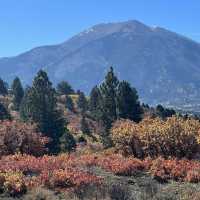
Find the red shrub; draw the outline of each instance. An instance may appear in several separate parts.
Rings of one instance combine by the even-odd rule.
[[[64,188],[75,187],[79,187],[82,185],[88,185],[92,183],[96,183],[96,184],[100,183],[101,179],[100,178],[83,171],[75,169],[69,168],[68,168],[64,170],[60,169],[58,170],[54,170],[50,177],[49,176],[49,181],[50,187],[55,188]]]
[[[22,182],[20,182],[21,186],[25,186],[29,188],[37,187],[42,185],[56,190],[72,188],[76,188],[87,185],[92,184],[100,184],[102,179],[87,172],[88,171],[83,171],[73,164],[76,163],[75,158],[68,155],[50,156],[36,157],[28,155],[23,155],[17,154],[19,155],[5,156],[0,160],[0,189],[2,185],[4,191],[8,187],[3,183],[5,182],[4,177],[9,177],[9,184],[15,189],[19,184],[15,181],[11,181],[19,177],[19,174]]]
[[[36,132],[36,127],[33,125],[15,121],[0,121],[0,156],[18,153],[22,153],[31,154],[37,156],[44,154],[47,150],[45,146],[49,141],[47,137],[42,137],[41,133]]]
[[[57,190],[76,189],[93,184],[101,184],[103,179],[88,172],[88,167],[96,166],[115,174],[124,176],[128,175],[132,175],[139,171],[149,171],[153,177],[160,181],[164,181],[171,180],[193,182],[195,183],[200,182],[200,162],[189,160],[167,159],[160,158],[153,160],[149,158],[145,160],[140,160],[132,157],[126,158],[119,154],[94,154],[78,156],[64,154],[57,156],[48,156],[36,157],[28,155],[15,154],[17,155],[3,156],[0,162],[0,189],[7,191],[12,195],[24,192],[28,188],[43,186]]]
[[[93,166],[98,166],[117,175],[131,175],[140,170],[144,170],[145,167],[143,162],[141,160],[134,158],[125,158],[121,155],[120,154],[106,155],[97,155],[93,154],[95,155],[89,155],[83,156],[75,162],[80,163],[82,164],[80,165]]]
[[[159,179],[163,181],[168,181],[166,180],[172,179],[176,181],[196,182],[199,182],[200,180],[200,162],[196,161],[186,160],[179,160],[175,159],[167,160],[160,158],[157,159],[152,161],[152,166],[151,164],[150,171],[151,173],[154,178]]]

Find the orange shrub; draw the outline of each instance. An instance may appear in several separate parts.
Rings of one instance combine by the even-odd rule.
[[[35,156],[39,156],[47,152],[46,145],[49,141],[50,140],[46,137],[42,137],[41,133],[36,132],[36,127],[33,125],[15,121],[0,121],[0,156],[18,153],[23,153],[35,155]]]
[[[97,185],[101,184],[103,180],[102,178],[92,174],[88,171],[92,171],[87,167],[99,167],[107,171],[120,176],[132,175],[140,171],[149,171],[153,178],[163,182],[170,180],[191,182],[195,183],[200,182],[200,162],[191,160],[165,159],[160,157],[154,160],[148,158],[144,160],[140,160],[132,157],[124,157],[119,154],[89,154],[76,157],[73,155],[69,155],[65,154],[57,156],[48,156],[36,157],[28,155],[22,155],[20,154],[8,156],[3,156],[0,162],[0,190],[5,191],[14,196],[24,193],[27,189],[43,186],[58,191],[78,189],[89,185]]]
[[[162,158],[158,158],[158,159],[152,161],[152,163],[150,167],[150,171],[153,177],[158,180],[162,181],[166,181],[172,179],[176,181],[184,181],[188,182],[197,183],[200,181],[200,162],[196,161],[186,160],[178,160],[176,159],[166,160]]]
[[[199,136],[200,124],[197,120],[191,119],[184,120],[184,119],[176,117],[172,117],[164,121],[158,118],[154,119],[145,119],[137,124],[129,120],[122,120],[115,122],[111,130],[112,138],[116,147],[126,153],[133,154],[138,157],[148,157],[146,156],[154,157],[161,156],[165,157],[174,156],[180,158],[185,157],[190,158],[199,152],[199,146],[200,138]]]
[[[100,167],[117,175],[121,175],[126,176],[135,174],[137,171],[146,169],[145,168],[144,162],[140,160],[135,158],[126,158],[119,154],[107,155],[106,156],[103,154],[98,155],[94,154],[95,155],[90,155],[82,156],[78,159],[76,161],[77,166],[78,164],[84,166],[96,166]]]
[[[36,187],[43,186],[48,187],[52,189],[58,190],[73,189],[78,188],[82,186],[86,186],[90,184],[101,184],[102,178],[91,174],[89,172],[81,170],[79,165],[77,166],[75,157],[65,154],[57,156],[51,156],[33,157],[35,156],[16,154],[18,155],[7,156],[3,156],[0,162],[0,189],[7,192],[12,195],[17,194],[21,194],[24,190],[29,189]]]
[[[101,182],[101,178],[80,170],[69,168],[68,168],[64,170],[61,169],[53,171],[53,172],[49,178],[49,183],[51,188],[64,188],[75,187],[79,187],[82,185],[97,184]]]

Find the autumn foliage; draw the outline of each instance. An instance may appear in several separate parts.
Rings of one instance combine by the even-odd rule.
[[[68,155],[52,156],[47,156],[37,157],[26,155],[18,154],[14,155],[2,157],[0,161],[0,186],[1,190],[9,192],[9,194],[14,195],[20,194],[27,190],[35,187],[42,186],[55,190],[71,189],[77,188],[83,185],[94,184],[100,184],[102,179],[88,172],[81,169],[76,166],[76,162],[74,158]]]
[[[199,152],[199,136],[200,124],[197,120],[189,119],[185,120],[181,118],[176,117],[172,117],[164,121],[158,118],[154,119],[145,119],[141,122],[137,124],[129,120],[120,120],[115,123],[114,124],[111,131],[114,143],[118,149],[127,154],[132,154],[138,157],[146,157],[148,156],[153,157],[162,156],[166,158],[172,156],[170,157],[184,158],[182,157],[190,158]]]
[[[126,176],[132,175],[141,170],[144,170],[145,168],[145,164],[141,160],[134,158],[126,158],[119,154],[115,154],[109,155],[100,154],[98,155],[94,154],[92,155],[84,155],[79,158],[77,162],[78,163],[81,165],[87,166],[89,167],[93,166],[97,166],[102,168],[107,171],[114,173],[115,175],[119,175]]]
[[[38,187],[45,187],[57,191],[66,191],[77,190],[83,186],[96,185],[101,185],[103,182],[103,178],[91,173],[90,168],[97,167],[114,174],[118,176],[127,176],[134,175],[139,172],[144,172],[149,173],[152,177],[161,182],[165,182],[169,180],[173,180],[181,182],[187,182],[196,183],[200,182],[200,162],[186,159],[178,160],[180,159],[165,159],[160,157],[155,159],[147,158],[145,160],[141,160],[131,157],[124,157],[119,154],[114,154],[96,153],[94,154],[87,154],[79,156],[64,154],[56,156],[49,156],[45,155],[41,157],[36,157],[29,155],[18,154],[9,156],[3,156],[0,161],[0,190],[8,193],[13,196],[19,195],[24,193],[28,190]]]
[[[36,127],[32,124],[28,123],[28,124],[20,122],[14,121],[0,121],[0,156],[18,153],[22,153],[31,154],[37,156],[43,155],[47,150],[45,146],[49,141],[48,137],[44,137],[41,135],[42,134],[37,132]]]
[[[131,157],[126,158],[119,154],[107,155],[101,154],[97,155],[85,155],[80,158],[76,162],[83,166],[97,166],[102,168],[107,171],[114,173],[115,175],[124,176],[128,176],[136,174],[138,171],[142,171],[149,172],[152,177],[162,182],[167,182],[165,181],[171,180],[185,182],[197,183],[200,182],[200,163],[199,161],[183,159],[171,158],[173,159],[165,159],[161,157],[154,159],[148,158],[141,160]]]
[[[184,181],[194,183],[198,183],[200,180],[200,162],[198,161],[194,161],[183,159],[184,160],[172,159],[168,159],[166,160],[162,158],[158,158],[155,160],[151,161],[150,168],[149,168],[151,173],[154,178],[159,180],[162,181],[172,180],[179,181]]]

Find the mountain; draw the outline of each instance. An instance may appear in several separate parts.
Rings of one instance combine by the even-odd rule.
[[[0,76],[10,82],[15,76],[19,76],[23,80],[24,84],[30,84],[33,77],[40,68],[44,69],[48,72],[51,79],[55,84],[62,80],[68,80],[75,88],[89,92],[94,85],[101,82],[109,66],[112,65],[120,79],[124,79],[131,82],[133,86],[137,88],[142,101],[153,104],[158,103],[163,103],[169,105],[181,105],[187,109],[194,105],[197,106],[200,101],[200,44],[178,34],[159,27],[149,27],[138,21],[133,20],[124,22],[100,24],[87,29],[68,40],[58,45],[46,46],[39,47],[14,57],[0,59]]]

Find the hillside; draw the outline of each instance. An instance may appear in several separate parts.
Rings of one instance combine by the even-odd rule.
[[[24,53],[15,57],[0,59],[0,76],[6,80],[10,81],[17,75],[22,79],[24,84],[29,84],[35,74],[40,68],[44,68],[48,73],[53,82],[57,83],[61,80],[68,80],[76,89],[80,89],[88,93],[94,85],[101,82],[109,66],[113,65],[120,79],[125,79],[132,83],[138,90],[142,101],[153,104],[160,103],[177,106],[187,110],[198,110],[198,102],[200,95],[199,87],[200,83],[200,44],[182,36],[162,28],[156,27],[149,27],[137,21],[129,21],[125,22],[101,24],[92,27],[82,32],[61,44],[50,46],[39,47]]]

